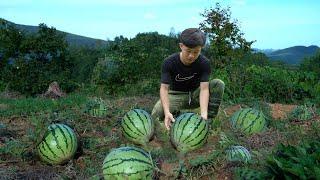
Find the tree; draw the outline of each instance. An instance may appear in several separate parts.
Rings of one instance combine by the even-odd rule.
[[[74,88],[72,81],[70,77],[71,72],[70,71],[73,65],[67,58],[67,44],[65,40],[65,35],[59,32],[54,28],[49,28],[44,24],[40,24],[39,27],[38,32],[33,34],[27,34],[19,31],[14,25],[2,23],[0,30],[0,36],[1,40],[0,46],[3,53],[3,57],[1,73],[1,81],[8,83],[10,89],[26,94],[32,95],[44,92],[48,85],[53,81],[59,82],[64,90],[69,91]]]
[[[232,21],[231,16],[230,7],[226,8],[222,8],[218,2],[215,7],[205,11],[202,15],[205,19],[204,21],[200,23],[200,27],[207,35],[209,42],[207,48],[207,54],[213,61],[212,63],[214,67],[224,67],[228,63],[234,59],[239,59],[245,54],[251,51],[251,46],[254,41],[247,41],[243,36],[245,35],[240,30],[237,20]]]

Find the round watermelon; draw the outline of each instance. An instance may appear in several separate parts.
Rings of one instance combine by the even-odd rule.
[[[251,108],[247,108],[239,110],[232,115],[231,120],[232,127],[241,131],[248,135],[260,132],[262,132],[266,127],[267,122],[264,115],[261,111]]]
[[[123,134],[127,139],[135,143],[144,145],[148,142],[150,141],[154,134],[154,123],[150,115],[145,110],[139,109],[133,109],[126,113],[121,122],[121,126]]]
[[[170,138],[171,142],[176,149],[181,152],[184,153],[197,149],[201,147],[206,143],[209,130],[208,126],[207,121],[202,118],[198,115],[194,113],[184,113],[177,117],[170,130]]]
[[[107,114],[107,110],[105,101],[101,98],[93,98],[89,100],[86,105],[86,112],[90,115],[94,117],[105,117]]]
[[[42,141],[37,145],[37,150],[39,155],[41,159],[47,163],[54,165],[58,164],[62,164],[70,160],[75,154],[78,146],[78,142],[77,137],[75,133],[71,128],[66,125],[56,123],[58,124],[53,124],[48,127],[48,129],[45,134]]]
[[[103,173],[104,179],[109,180],[109,179],[116,180],[121,180],[128,179],[132,180],[141,179],[149,179],[151,180],[153,175],[154,169],[153,163],[150,155],[141,148],[133,147],[121,147],[111,151],[106,157],[103,163]]]
[[[251,160],[251,156],[250,153],[245,147],[241,146],[231,146],[226,150],[227,160],[233,162],[242,162],[246,163],[250,161]]]
[[[292,120],[304,121],[313,118],[313,115],[312,108],[305,105],[300,105],[302,106],[298,106],[295,108],[293,110],[289,115],[289,119]]]

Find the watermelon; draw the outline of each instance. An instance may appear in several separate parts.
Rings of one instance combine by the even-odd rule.
[[[153,174],[154,170],[153,162],[150,155],[141,148],[133,147],[121,147],[111,151],[105,158],[103,162],[103,173],[104,179],[109,180],[109,179],[116,180],[131,179],[129,180],[142,179],[152,179]]]
[[[151,115],[144,110],[140,109],[133,109],[126,113],[121,122],[121,126],[123,134],[127,139],[137,144],[145,145],[147,143],[151,140],[154,134],[154,121],[152,120]]]
[[[85,112],[94,117],[105,117],[107,114],[107,110],[105,101],[101,98],[93,98],[89,100],[86,105],[86,109]]]
[[[40,157],[46,163],[54,165],[61,164],[65,163],[71,159],[72,159],[76,152],[77,151],[78,143],[77,137],[75,133],[71,128],[66,125],[56,123],[58,124],[53,124],[49,126],[42,140],[37,146],[37,150]]]
[[[242,162],[246,163],[250,161],[251,160],[251,156],[249,151],[244,147],[242,146],[231,146],[226,150],[227,160],[233,162]]]
[[[267,122],[264,115],[261,111],[251,108],[247,108],[239,110],[232,115],[231,120],[232,127],[235,129],[237,129],[248,135],[260,132],[262,132],[266,127]]]
[[[184,113],[177,117],[170,130],[170,139],[173,146],[179,151],[183,153],[185,153],[199,148],[205,144],[207,140],[209,129],[208,125],[206,120],[203,119],[198,115],[194,113]]]
[[[308,120],[314,117],[312,108],[305,105],[301,105],[299,106],[298,106],[292,110],[293,111],[289,114],[289,118],[292,122],[292,120],[299,121],[303,121]]]

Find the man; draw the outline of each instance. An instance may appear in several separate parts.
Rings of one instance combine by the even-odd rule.
[[[209,82],[210,71],[210,64],[208,59],[204,56],[200,54],[202,49],[205,44],[205,36],[203,32],[196,28],[188,28],[181,33],[179,47],[180,45],[181,52],[174,54],[165,59],[162,68],[160,94],[160,100],[155,105],[152,111],[152,117],[155,119],[164,120],[164,123],[167,130],[170,130],[171,123],[175,121],[173,114],[179,113],[181,109],[186,109],[195,108],[200,106],[201,117],[206,120],[214,118],[217,114],[222,98],[224,90],[224,84],[220,79],[215,79]]]

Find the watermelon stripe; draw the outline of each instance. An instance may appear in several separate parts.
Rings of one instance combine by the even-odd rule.
[[[140,120],[145,122],[141,123],[143,124],[144,132],[145,130],[145,135],[149,133],[147,131],[145,125],[146,124],[148,124],[148,122],[147,120],[148,120],[147,116],[145,116],[145,119],[143,118],[140,116],[141,110],[140,113],[135,109],[132,110],[137,114],[137,115],[139,119]],[[144,120],[145,120],[147,121],[146,123]]]
[[[126,122],[128,121],[122,121],[123,123],[130,131],[131,132],[138,136],[139,136],[141,135],[137,133],[137,132],[132,130],[128,124]],[[125,129],[124,131],[126,131]],[[130,119],[129,118],[129,120],[130,120]]]
[[[43,148],[39,147],[39,151],[40,150],[42,156],[46,158],[48,160],[50,161],[48,162],[54,162],[55,160],[48,157],[45,152],[46,151],[45,148],[44,143],[41,143],[42,147]]]
[[[142,111],[142,112],[146,118],[146,119],[150,119],[150,122],[149,120],[147,124],[149,125],[148,129],[152,130],[153,126],[153,121],[150,116],[146,111]]]
[[[126,152],[130,151],[134,151],[139,153],[145,157],[149,159],[150,159],[150,156],[143,151],[139,149],[135,148],[121,148],[123,149],[118,149],[118,151],[122,152],[122,151]]]
[[[132,120],[128,114],[126,114],[125,117],[128,118],[129,122],[131,123],[134,128],[135,126],[135,128],[140,134],[144,136],[143,132],[139,131],[141,130],[137,128],[134,124]]]
[[[193,135],[194,135],[194,132],[198,129],[202,122],[201,118],[199,121],[192,131],[182,142],[184,142],[188,139]]]
[[[57,154],[55,154],[55,153],[50,147],[46,140],[46,139],[43,141],[47,148],[47,150],[48,148],[50,152],[57,158],[58,158]]]
[[[241,119],[240,126],[241,127],[243,127],[243,125],[248,115],[251,113],[252,109],[248,109],[244,116],[238,119]]]
[[[68,144],[66,136],[64,132],[61,128],[59,124],[57,124],[57,127],[61,133],[63,137],[65,143],[66,145],[67,150],[68,148]]]
[[[257,111],[258,114],[256,118],[252,121],[248,127],[244,128],[244,133],[249,127],[249,131],[247,132],[251,133],[253,125],[260,117],[262,113],[258,112]]]
[[[231,150],[231,158],[234,159],[237,155],[238,152],[237,151],[235,147],[232,147]]]
[[[77,141],[76,136],[73,130],[67,127],[63,127],[65,128],[68,135],[70,139],[70,143],[72,148],[71,147],[71,152],[75,152],[77,150],[74,148],[78,148],[76,147],[77,143],[76,145]]]
[[[185,143],[187,143],[187,144],[198,138],[202,133],[203,131],[207,130],[206,127],[206,123],[205,125],[204,123],[205,127],[204,126],[200,132],[199,132],[197,136]]]
[[[125,130],[122,131],[130,138],[135,139],[137,137],[134,137],[131,135]]]
[[[150,162],[135,158],[124,159],[120,158],[119,159],[115,159],[108,161],[104,162],[107,163],[117,160],[120,160],[121,162],[114,164],[109,166],[103,167],[103,170],[119,165],[125,162],[135,161],[138,162],[146,164],[152,166],[152,164]]]
[[[184,130],[187,125],[189,120],[194,116],[195,116],[195,114],[191,114],[190,118],[189,116],[187,120],[184,121],[186,121],[181,130],[181,133],[179,138],[179,142],[181,142],[181,138],[183,134]]]
[[[176,129],[180,126],[181,120],[180,119],[185,119],[183,118],[188,115],[186,114],[185,114],[179,119],[178,120],[177,118],[177,123],[174,123],[174,126],[172,127],[175,131],[176,133],[174,135],[173,139],[177,139],[175,138],[178,137],[178,131]]]
[[[61,147],[59,143],[60,142],[57,137],[56,134],[55,130],[53,130],[55,129],[51,130],[53,136],[56,142],[57,147],[63,154],[65,157],[65,152],[64,151]]]
[[[238,121],[243,114],[244,113],[246,113],[246,110],[244,110],[237,112],[237,113],[235,117],[234,125],[237,125],[238,123]]]
[[[204,137],[206,138],[203,138],[196,144],[195,145],[191,145],[191,147],[192,147],[196,146],[200,144],[208,138],[205,137],[207,137],[209,131],[206,131],[206,133]]]

